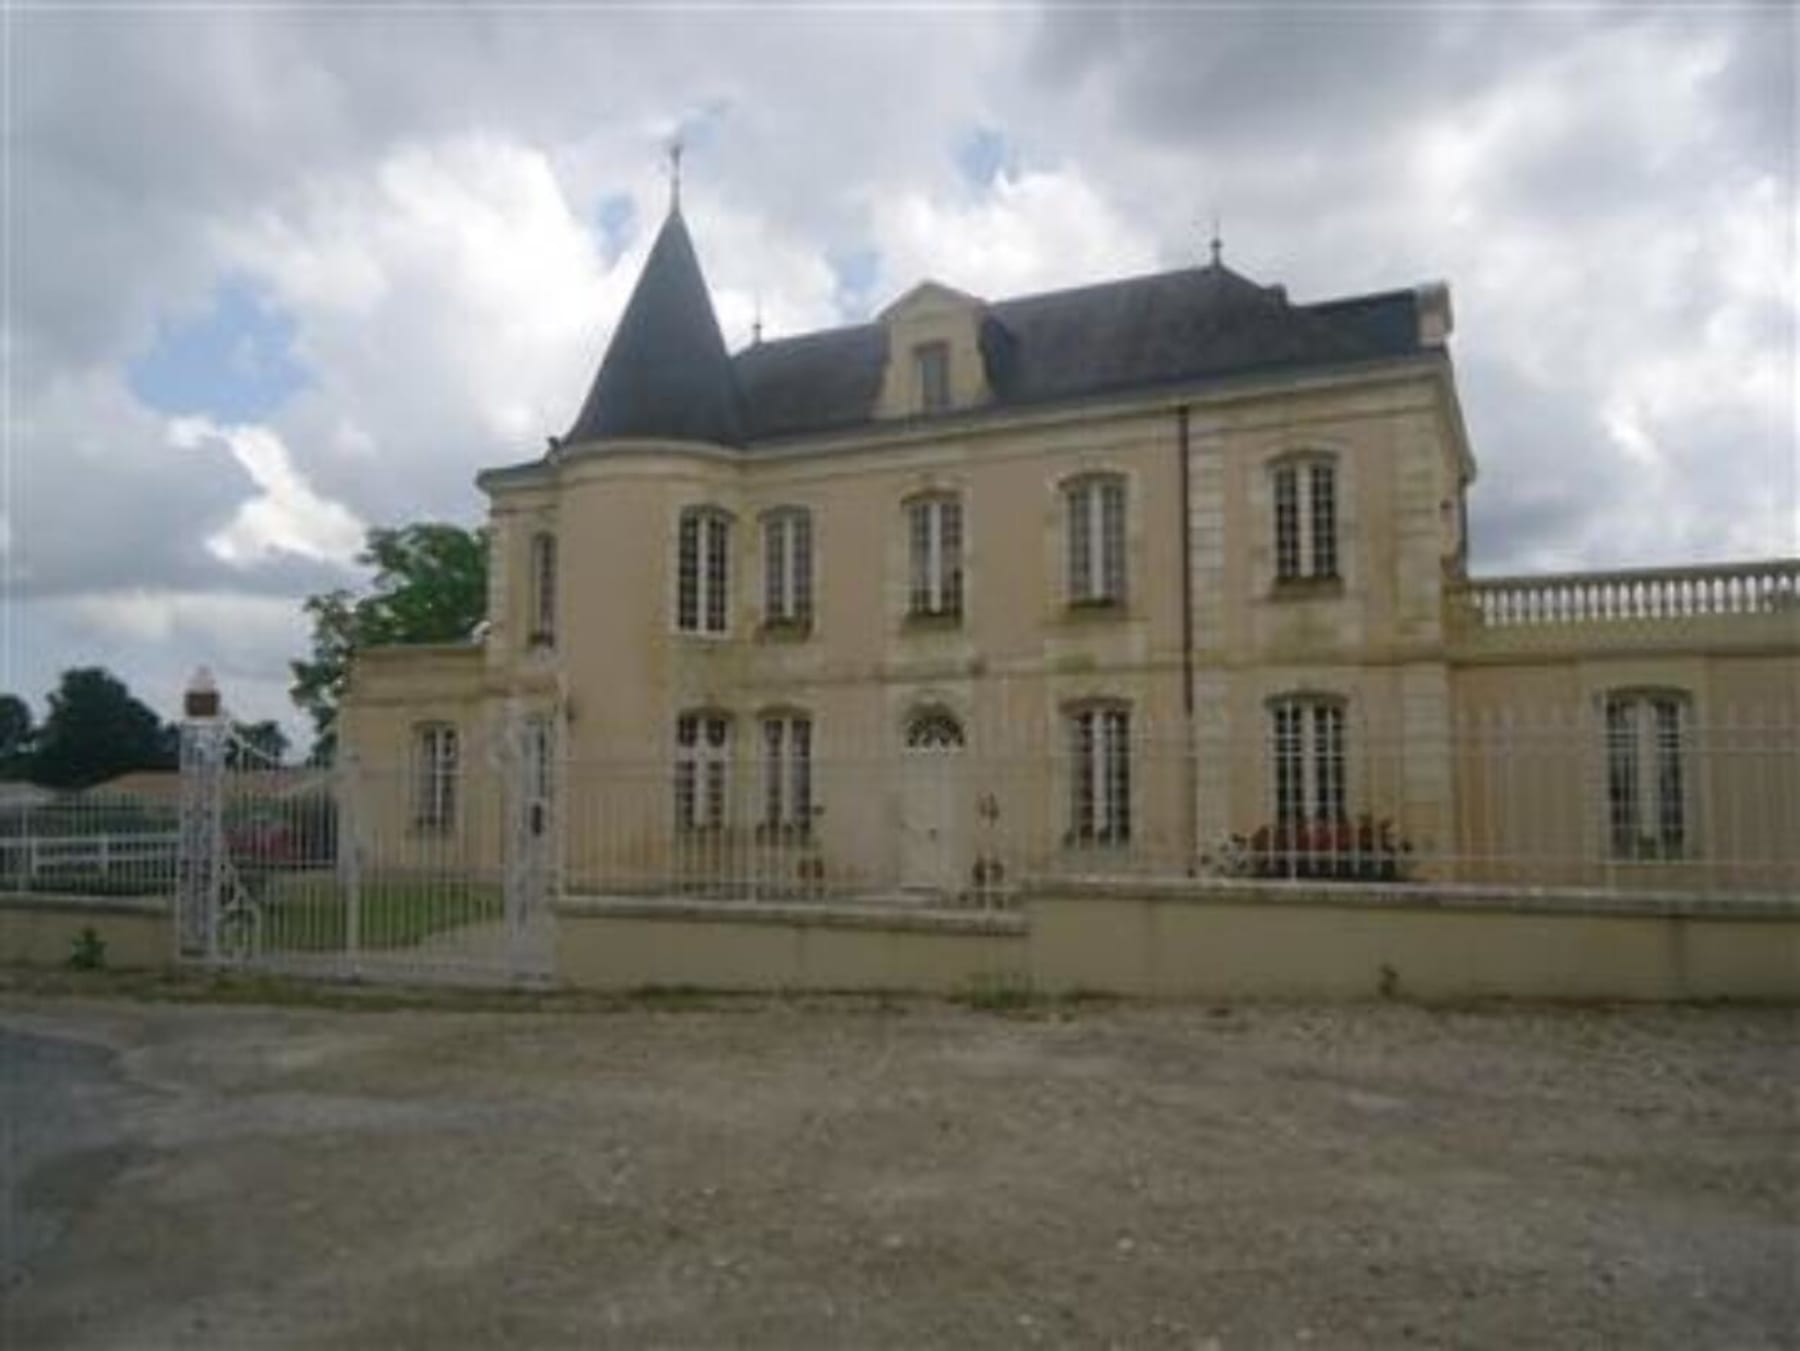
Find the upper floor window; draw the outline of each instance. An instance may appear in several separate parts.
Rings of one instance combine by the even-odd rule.
[[[1623,858],[1679,858],[1687,852],[1689,829],[1686,795],[1688,699],[1676,691],[1640,691],[1609,694],[1605,701],[1608,821],[1612,853]]]
[[[800,508],[782,508],[768,514],[763,521],[764,583],[764,622],[769,625],[807,626],[811,621],[813,582],[812,526],[810,512]]]
[[[946,410],[950,407],[950,372],[949,347],[946,342],[938,341],[920,344],[912,349],[920,411],[928,413]]]
[[[1315,455],[1281,461],[1271,470],[1274,508],[1274,536],[1277,580],[1330,579],[1338,577],[1336,467],[1333,460]]]
[[[414,728],[413,820],[415,827],[422,830],[451,831],[455,823],[459,758],[458,734],[455,727],[445,723],[425,723]]]
[[[768,715],[762,719],[763,759],[763,803],[762,824],[766,833],[803,839],[810,833],[813,810],[812,783],[812,720],[804,714],[783,714]]]
[[[677,718],[674,772],[674,806],[676,830],[681,831],[722,828],[728,820],[730,720],[726,714],[714,712],[690,712]]]
[[[1132,824],[1132,760],[1130,738],[1130,710],[1123,705],[1105,704],[1075,708],[1067,716],[1070,752],[1070,842],[1078,844],[1124,844],[1130,840]]]
[[[678,551],[677,627],[681,632],[723,634],[728,631],[729,556],[731,519],[716,508],[699,507],[682,511],[679,526]]]
[[[946,494],[916,498],[907,504],[910,566],[909,613],[916,617],[960,617],[963,609],[963,531],[960,499]]]
[[[553,646],[555,641],[557,570],[556,536],[548,532],[540,531],[532,535],[530,543],[531,612],[532,620],[529,641],[533,646]]]
[[[1345,707],[1340,700],[1325,697],[1291,696],[1274,701],[1270,706],[1275,815],[1279,823],[1338,822],[1347,819],[1346,800]]]
[[[1125,483],[1117,475],[1095,475],[1076,479],[1065,487],[1068,584],[1070,604],[1120,604],[1125,600],[1126,580],[1125,545]]]

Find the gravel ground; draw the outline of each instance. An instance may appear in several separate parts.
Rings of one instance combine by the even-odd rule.
[[[0,986],[0,1101],[4,1122],[0,1345],[11,1347],[916,1346],[1245,1347],[1794,1347],[1800,1316],[1795,1014],[1776,1010],[1050,1006],[997,1013],[927,1002],[739,1001],[532,1009],[266,1007],[73,996]]]

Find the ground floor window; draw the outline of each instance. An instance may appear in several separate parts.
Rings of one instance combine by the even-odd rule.
[[[1313,697],[1287,697],[1270,704],[1274,808],[1278,823],[1340,822],[1347,818],[1345,791],[1346,764],[1344,729],[1345,711],[1341,700]]]
[[[1118,704],[1079,707],[1067,714],[1070,760],[1069,842],[1077,844],[1123,844],[1130,840],[1132,824],[1132,774],[1129,709]]]
[[[762,720],[763,760],[763,802],[762,825],[766,833],[774,837],[805,838],[810,834],[813,811],[812,784],[812,719],[802,714],[769,715]]]
[[[727,823],[730,721],[725,713],[686,713],[677,718],[674,772],[674,802],[675,824],[678,832],[721,828]]]
[[[1621,858],[1678,858],[1688,851],[1686,697],[1678,692],[1650,692],[1613,693],[1605,701],[1608,824],[1612,853]]]
[[[458,735],[455,727],[445,723],[428,723],[416,727],[414,734],[413,817],[415,827],[420,830],[447,831],[453,828],[455,821],[459,756]]]

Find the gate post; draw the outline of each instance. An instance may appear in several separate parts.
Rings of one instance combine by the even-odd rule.
[[[503,828],[501,848],[503,922],[510,973],[515,979],[546,975],[551,955],[548,949],[551,901],[555,890],[554,863],[559,833],[554,804],[557,744],[553,721],[548,715],[529,715],[515,697],[503,707],[494,764],[499,773]]]
[[[216,684],[209,670],[203,666],[195,671],[184,696],[184,716],[180,739],[180,817],[177,860],[177,956],[182,959],[216,961],[219,955],[218,914],[224,862],[223,819],[223,781],[228,728]]]

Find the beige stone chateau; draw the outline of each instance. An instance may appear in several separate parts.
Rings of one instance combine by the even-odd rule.
[[[491,865],[503,855],[507,815],[485,792],[504,727],[526,727],[538,833],[553,834],[569,887],[656,889],[700,876],[763,879],[771,888],[968,897],[1022,874],[1067,869],[1606,885],[1637,879],[1790,888],[1796,877],[1800,808],[1800,565],[1793,561],[1574,576],[1471,579],[1464,502],[1477,473],[1450,357],[1451,301],[1442,284],[1306,305],[1220,263],[1040,295],[990,300],[924,281],[868,323],[726,350],[682,215],[669,214],[575,424],[538,459],[482,473],[494,536],[489,627],[477,645],[365,653],[342,712],[342,742],[360,761],[404,774],[383,849]]]

